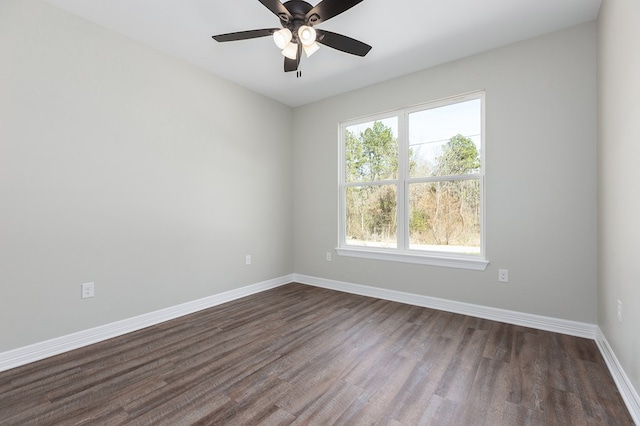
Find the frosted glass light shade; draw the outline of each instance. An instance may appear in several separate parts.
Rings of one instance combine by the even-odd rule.
[[[280,49],[284,49],[290,42],[292,38],[292,33],[288,28],[284,28],[280,30],[273,33],[273,38],[275,43]]]
[[[283,55],[290,59],[295,60],[297,56],[298,45],[295,43],[290,43],[286,45],[286,46],[282,51]]]
[[[298,30],[298,37],[303,46],[309,46],[316,42],[316,32],[314,28],[309,26],[303,25]]]
[[[303,47],[307,57],[309,57],[317,51],[320,47],[317,42],[313,42],[313,43],[307,46],[308,45],[303,45]]]

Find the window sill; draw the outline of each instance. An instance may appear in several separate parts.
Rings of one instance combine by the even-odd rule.
[[[341,256],[354,257],[368,259],[427,265],[472,270],[484,271],[489,263],[486,259],[467,257],[457,257],[444,255],[434,254],[401,253],[393,251],[364,249],[359,247],[357,248],[349,247],[350,248],[340,247],[336,249],[337,254]]]

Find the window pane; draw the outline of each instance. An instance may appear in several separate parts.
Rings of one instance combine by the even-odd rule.
[[[345,177],[347,182],[370,182],[397,178],[398,160],[397,127],[397,117],[381,120],[356,125],[348,126],[345,133]]]
[[[478,179],[449,181],[410,184],[409,217],[409,227],[410,249],[443,251],[457,253],[480,254],[480,183]]]
[[[477,99],[422,111],[409,114],[409,172],[411,177],[420,177],[454,175],[479,173],[481,162],[481,100]]]
[[[393,248],[397,248],[397,198],[395,185],[378,185],[374,186],[346,187],[346,245]]]

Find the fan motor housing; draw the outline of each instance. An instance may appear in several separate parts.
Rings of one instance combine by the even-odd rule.
[[[305,1],[301,0],[289,0],[283,4],[284,6],[289,12],[294,19],[290,20],[286,17],[280,16],[282,26],[289,28],[293,24],[298,27],[307,23],[307,19],[306,14],[314,7]],[[308,21],[312,23],[318,18],[314,19],[315,14],[310,17]]]

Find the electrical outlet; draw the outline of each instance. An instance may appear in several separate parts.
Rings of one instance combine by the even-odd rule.
[[[621,301],[619,300],[617,300],[617,317],[619,322],[623,322],[622,321],[623,305]]]
[[[498,272],[498,280],[501,282],[505,282],[505,283],[509,282],[508,271],[507,269],[499,269]]]
[[[252,259],[251,255],[246,255],[245,261],[246,265],[251,265],[252,261]]]
[[[86,298],[90,298],[94,297],[95,293],[94,292],[94,284],[93,282],[89,282],[87,283],[83,283],[81,286],[81,297],[82,299]]]
[[[327,262],[331,262],[332,260],[332,256],[331,252],[327,252],[326,255],[326,260]]]

